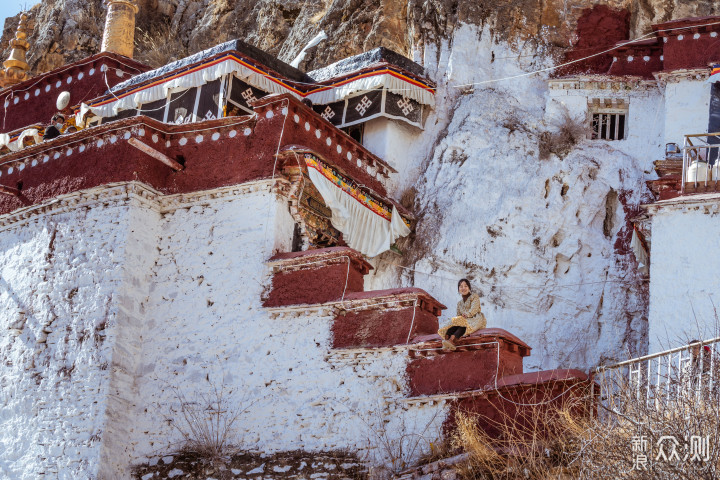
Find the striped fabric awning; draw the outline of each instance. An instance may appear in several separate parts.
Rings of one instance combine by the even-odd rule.
[[[707,81],[708,83],[712,83],[720,81],[720,64],[714,64],[712,67],[711,74]]]

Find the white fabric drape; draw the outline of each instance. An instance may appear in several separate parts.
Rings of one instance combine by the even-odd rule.
[[[332,210],[331,223],[336,229],[343,233],[343,238],[350,247],[359,251],[369,257],[373,257],[389,249],[397,238],[407,236],[410,232],[394,205],[390,222],[373,211],[345,192],[313,168],[309,166],[308,173],[313,184],[318,190],[326,204]]]
[[[235,73],[244,81],[262,90],[272,93],[294,93],[289,90],[258,73],[242,65],[233,59],[228,59],[217,64],[189,73],[155,86],[146,88],[138,92],[101,106],[92,106],[91,108],[94,114],[104,117],[114,116],[122,110],[139,108],[143,104],[166,98],[170,90],[195,87],[216,80],[229,73]]]
[[[631,241],[631,248],[634,253],[639,265],[639,269],[643,272],[647,271],[649,267],[649,257],[648,253],[645,249],[638,235],[636,230],[634,228]]]
[[[434,94],[422,88],[407,82],[392,75],[386,73],[359,79],[331,89],[311,94],[306,97],[316,104],[326,104],[341,100],[357,92],[371,90],[381,86],[387,88],[390,92],[395,93],[414,100],[426,105],[434,106],[435,102]]]
[[[299,98],[303,97],[261,74],[252,70],[232,59],[228,59],[214,65],[183,75],[158,85],[146,88],[115,101],[99,106],[90,106],[94,114],[103,117],[113,117],[123,110],[139,108],[143,104],[166,98],[170,90],[196,87],[215,80],[227,74],[234,73],[245,82],[268,93],[290,93]],[[320,92],[308,95],[309,99],[314,103],[325,104],[343,99],[359,91],[371,90],[379,86],[385,87],[390,91],[415,100],[426,105],[434,105],[434,94],[424,89],[388,74],[380,74],[350,82],[344,85]]]

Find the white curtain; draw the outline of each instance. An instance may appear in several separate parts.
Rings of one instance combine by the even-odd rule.
[[[268,93],[290,93],[298,98],[302,97],[262,74],[252,70],[232,59],[228,59],[211,66],[194,71],[157,85],[147,87],[135,93],[100,106],[89,106],[94,114],[103,117],[111,117],[117,115],[119,111],[138,108],[143,104],[162,99],[167,97],[169,90],[195,87],[217,79],[227,74],[234,73],[245,82]],[[386,73],[372,76],[353,81],[341,86],[308,95],[309,99],[316,103],[323,104],[341,100],[354,93],[360,91],[371,90],[379,86],[384,86],[390,91],[415,100],[425,105],[434,105],[434,94],[422,88]]]
[[[313,184],[317,189],[332,212],[331,221],[332,225],[341,232],[346,243],[352,248],[359,251],[369,257],[373,257],[389,249],[398,237],[403,237],[409,234],[410,230],[405,224],[394,205],[390,221],[374,212],[337,186],[312,167],[308,167],[309,176]]]

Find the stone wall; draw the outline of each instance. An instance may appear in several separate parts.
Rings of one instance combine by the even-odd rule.
[[[715,232],[720,233],[720,224],[717,220],[717,204],[701,202],[688,208],[667,206],[653,214],[652,227],[651,273],[649,323],[649,352],[654,353],[686,344],[695,339],[699,340],[717,337],[719,323],[716,310],[720,302],[717,271],[720,266],[720,258],[712,253],[717,246]]]
[[[54,201],[31,207],[0,233],[1,303],[3,309],[0,354],[4,363],[0,443],[4,450],[0,472],[12,478],[37,478],[40,474],[105,479],[128,479],[131,466],[180,450],[188,429],[182,420],[182,410],[192,409],[205,417],[216,393],[221,391],[223,415],[238,416],[231,441],[244,450],[277,453],[301,449],[316,452],[349,449],[370,465],[388,461],[402,442],[410,438],[419,444],[413,455],[419,455],[427,445],[416,435],[399,439],[405,433],[418,433],[433,441],[439,438],[448,411],[444,404],[407,405],[401,400],[408,393],[404,377],[409,357],[403,348],[333,350],[331,329],[335,313],[324,307],[283,307],[267,309],[260,304],[269,283],[266,261],[276,252],[290,250],[294,225],[285,198],[271,191],[272,180],[190,194],[163,195],[140,183],[108,185],[59,197]]]
[[[75,478],[87,478],[96,475],[109,418],[107,401],[118,365],[113,362],[113,351],[122,340],[121,329],[130,317],[121,297],[127,290],[126,266],[131,265],[125,245],[134,243],[130,207],[125,199],[102,206],[55,211],[31,217],[0,232],[0,311],[0,358],[3,363],[0,390],[0,449],[3,453],[0,463],[0,477],[9,478],[58,478],[59,473]]]

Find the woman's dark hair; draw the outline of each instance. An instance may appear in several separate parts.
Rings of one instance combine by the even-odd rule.
[[[464,283],[468,286],[468,289],[472,291],[472,288],[469,280],[465,278],[462,279],[458,281],[458,287],[457,285],[458,291],[461,284]]]

